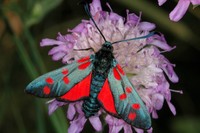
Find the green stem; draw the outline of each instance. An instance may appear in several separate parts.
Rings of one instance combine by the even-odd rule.
[[[28,41],[31,49],[31,53],[34,59],[34,60],[39,67],[41,73],[45,73],[46,71],[46,69],[41,57],[39,52],[36,46],[36,43],[34,39],[33,38],[33,37],[30,32],[29,29],[25,28],[24,29],[24,34]]]
[[[22,41],[13,31],[5,15],[4,16],[4,12],[0,12],[2,15],[8,29],[8,30],[12,36],[12,38],[14,42],[16,45],[18,53],[23,65],[26,70],[28,74],[31,79],[34,79],[39,76],[39,73],[34,66],[33,62],[31,60],[29,55],[26,50]],[[31,50],[33,57],[35,60],[36,64],[38,64],[41,72],[44,73],[46,72],[45,66],[43,62],[42,63],[42,59],[40,56],[39,52],[36,47],[35,42],[28,28],[24,30],[24,35],[25,37],[28,41],[30,45]],[[36,117],[37,133],[46,133],[45,124],[45,120],[43,114],[44,110],[40,109],[43,107],[39,101],[37,100],[35,101],[36,111]],[[67,126],[64,126],[57,123],[59,123],[66,120],[63,112],[61,112],[61,111],[57,113],[60,115],[56,115],[51,121],[56,128],[55,128],[56,132],[57,132],[61,133],[66,131]],[[19,112],[13,112],[16,114],[14,114],[17,121]],[[19,128],[24,126],[19,123],[18,126]],[[21,132],[25,133],[25,127],[23,131],[22,129]],[[58,117],[62,114],[62,118]],[[65,123],[67,122],[63,122],[63,124]],[[0,10],[0,11],[4,11],[2,10]],[[20,119],[19,120],[20,122]]]
[[[13,35],[13,39],[17,47],[17,49],[19,53],[19,55],[23,64],[25,68],[28,73],[29,77],[31,77],[31,79],[32,79],[36,78],[39,74],[37,70],[35,68],[28,55],[27,51],[26,51],[24,46],[21,40],[15,35]],[[37,123],[36,121],[37,128],[37,132],[39,133],[43,133],[47,132],[45,130],[45,124],[44,126],[45,121],[42,114],[44,114],[39,110],[41,107],[41,102],[40,104],[37,100],[36,102],[36,109]]]
[[[16,44],[19,54],[19,55],[26,70],[31,78],[32,79],[36,78],[39,74],[35,68],[28,55],[26,50],[25,49],[23,44],[20,39],[16,36],[14,34],[14,41]],[[44,124],[45,122],[42,114],[44,114],[40,111],[41,105],[42,104],[38,102],[40,101],[37,101],[35,102],[36,106],[36,114],[37,122],[36,120],[37,129],[37,133],[45,133],[45,126]]]
[[[43,113],[44,115],[44,108],[43,103],[40,103],[42,102],[38,100],[40,99],[36,99],[35,101],[36,113],[36,118],[37,122],[36,120],[37,126],[37,133],[46,133],[45,123],[45,119]]]
[[[25,126],[25,124],[22,116],[18,107],[16,107],[16,104],[12,104],[11,107],[12,105],[11,109],[13,113],[14,117],[14,118],[19,129],[19,132],[22,133],[27,133]],[[11,94],[12,96],[10,97],[15,98],[11,101],[16,101],[14,99],[16,98],[14,96],[12,91]]]
[[[59,118],[59,114],[64,112],[58,112],[58,109],[57,111],[53,113],[50,117],[52,123],[56,132],[57,133],[64,133],[66,130],[67,129],[63,130],[63,126],[61,126],[61,121],[59,121],[63,119],[64,118],[60,119]],[[65,127],[67,127],[66,125]]]
[[[23,64],[25,68],[28,73],[28,74],[31,78],[32,79],[36,78],[39,74],[35,68],[29,57],[27,52],[24,47],[23,44],[19,38],[20,37],[18,37],[15,35],[13,35],[13,39],[17,47],[17,49],[19,53],[19,55]]]

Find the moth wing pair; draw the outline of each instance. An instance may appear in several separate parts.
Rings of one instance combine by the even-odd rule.
[[[114,106],[116,110],[118,116],[131,125],[140,128],[145,129],[149,129],[151,126],[151,119],[145,105],[144,104],[140,97],[131,83],[125,74],[123,70],[119,64],[117,64],[116,67],[112,68],[109,73],[108,76],[108,82],[109,86],[107,87],[110,89],[114,102]],[[105,103],[109,102],[107,101],[108,102],[103,102]]]
[[[27,86],[25,91],[36,96],[46,98],[56,98],[61,99],[63,95],[64,95],[70,92],[74,95],[68,95],[75,98],[73,99],[75,100],[69,98],[69,101],[73,101],[81,99],[85,97],[89,96],[89,89],[90,84],[91,72],[93,67],[93,63],[91,63],[91,61],[90,57],[86,57],[77,61],[55,70],[45,74],[39,77],[33,81]],[[76,92],[77,93],[74,93],[72,92]]]
[[[93,65],[93,59],[89,57],[85,57],[73,63],[43,75],[39,77],[30,83],[27,87],[25,91],[29,93],[39,97],[50,98],[56,98],[62,101],[75,101],[83,99],[89,96]],[[150,128],[151,124],[151,120],[148,112],[144,104],[125,74],[118,63],[115,67],[111,68],[107,78],[98,96],[98,99],[104,109],[109,113],[114,116],[121,118],[125,121],[133,126],[144,129]]]

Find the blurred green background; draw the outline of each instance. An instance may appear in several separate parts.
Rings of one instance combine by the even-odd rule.
[[[53,62],[48,54],[50,47],[44,48],[40,48],[39,43],[42,38],[56,38],[58,31],[66,35],[67,29],[71,29],[75,26],[79,24],[82,19],[89,19],[84,11],[82,6],[78,5],[79,0],[0,0],[0,133],[67,133],[68,123],[66,119],[64,110],[60,109],[56,111],[53,115],[48,116],[47,109],[46,100],[33,97],[24,93],[24,89],[28,83],[38,76],[46,72],[62,66],[62,62]],[[160,118],[153,121],[154,133],[200,133],[200,92],[199,94],[200,85],[200,7],[196,7],[194,11],[192,5],[182,20],[177,23],[170,21],[168,17],[169,12],[175,7],[176,1],[169,1],[160,8],[157,4],[157,0],[108,0],[113,10],[121,15],[126,16],[126,8],[138,15],[142,10],[142,20],[155,23],[157,27],[156,30],[164,33],[168,43],[172,46],[177,45],[176,49],[169,53],[163,53],[171,62],[176,64],[175,70],[180,78],[180,82],[176,84],[171,84],[171,89],[182,89],[185,94],[172,93],[172,100],[177,110],[177,115],[174,117],[165,102],[162,110],[158,112]],[[94,132],[89,123],[84,130],[85,133]],[[105,5],[106,0],[102,0],[104,9],[109,10]],[[108,132],[108,127],[105,126],[103,133]]]

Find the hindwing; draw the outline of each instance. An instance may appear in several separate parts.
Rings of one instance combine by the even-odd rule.
[[[100,93],[99,94],[98,99],[102,105],[105,110],[111,114],[111,115],[116,116],[121,118],[128,123],[133,126],[144,129],[149,129],[151,126],[151,119],[145,105],[136,91],[134,87],[131,83],[127,77],[119,64],[118,63],[115,67],[111,68],[106,81]]]

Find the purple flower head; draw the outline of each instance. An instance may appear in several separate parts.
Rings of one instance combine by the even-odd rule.
[[[196,5],[200,5],[200,0],[179,0],[178,3],[171,13],[170,12],[169,16],[171,20],[176,22],[180,20],[184,15],[189,7],[190,3],[195,6]],[[158,0],[158,2],[159,6],[163,5],[167,0]]]
[[[135,87],[139,95],[144,102],[149,112],[153,118],[158,118],[157,111],[162,109],[164,101],[166,100],[169,107],[173,114],[177,114],[175,108],[171,102],[171,90],[168,82],[169,80],[175,83],[178,82],[178,78],[173,69],[174,65],[169,62],[161,53],[171,51],[174,47],[169,46],[165,40],[164,35],[160,34],[161,35],[155,35],[148,38],[126,42],[121,42],[117,44],[113,45],[114,49],[113,53],[116,59],[128,75],[130,80]],[[64,63],[70,63],[73,61],[95,53],[101,48],[104,41],[91,20],[82,20],[82,22],[73,29],[69,30],[69,34],[63,35],[59,33],[57,39],[43,39],[41,42],[41,46],[54,46],[49,52],[49,53],[55,61],[60,60]],[[110,12],[103,11],[101,5],[100,0],[94,0],[90,5],[90,11],[99,28],[107,40],[111,42],[143,36],[148,34],[155,28],[155,24],[148,22],[141,21],[141,17],[133,13],[129,13],[128,9],[126,19],[114,12],[112,10],[109,5],[108,5],[111,10]],[[102,130],[102,124],[99,117],[106,114],[105,121],[109,126],[109,133],[117,133],[124,128],[125,133],[129,133],[133,130],[139,133],[145,132],[143,130],[133,127],[125,122],[124,120],[116,118],[106,113],[103,108],[94,116],[86,119],[81,109],[83,101],[79,101],[74,103],[65,103],[54,100],[49,103],[49,111],[50,115],[56,109],[61,106],[68,104],[67,118],[70,120],[70,126],[67,132],[74,133],[78,133],[82,131],[87,120],[89,120],[91,124],[96,131]],[[87,49],[91,48],[94,50],[83,50],[79,51],[76,49]],[[151,133],[153,129],[151,128],[147,131]]]

